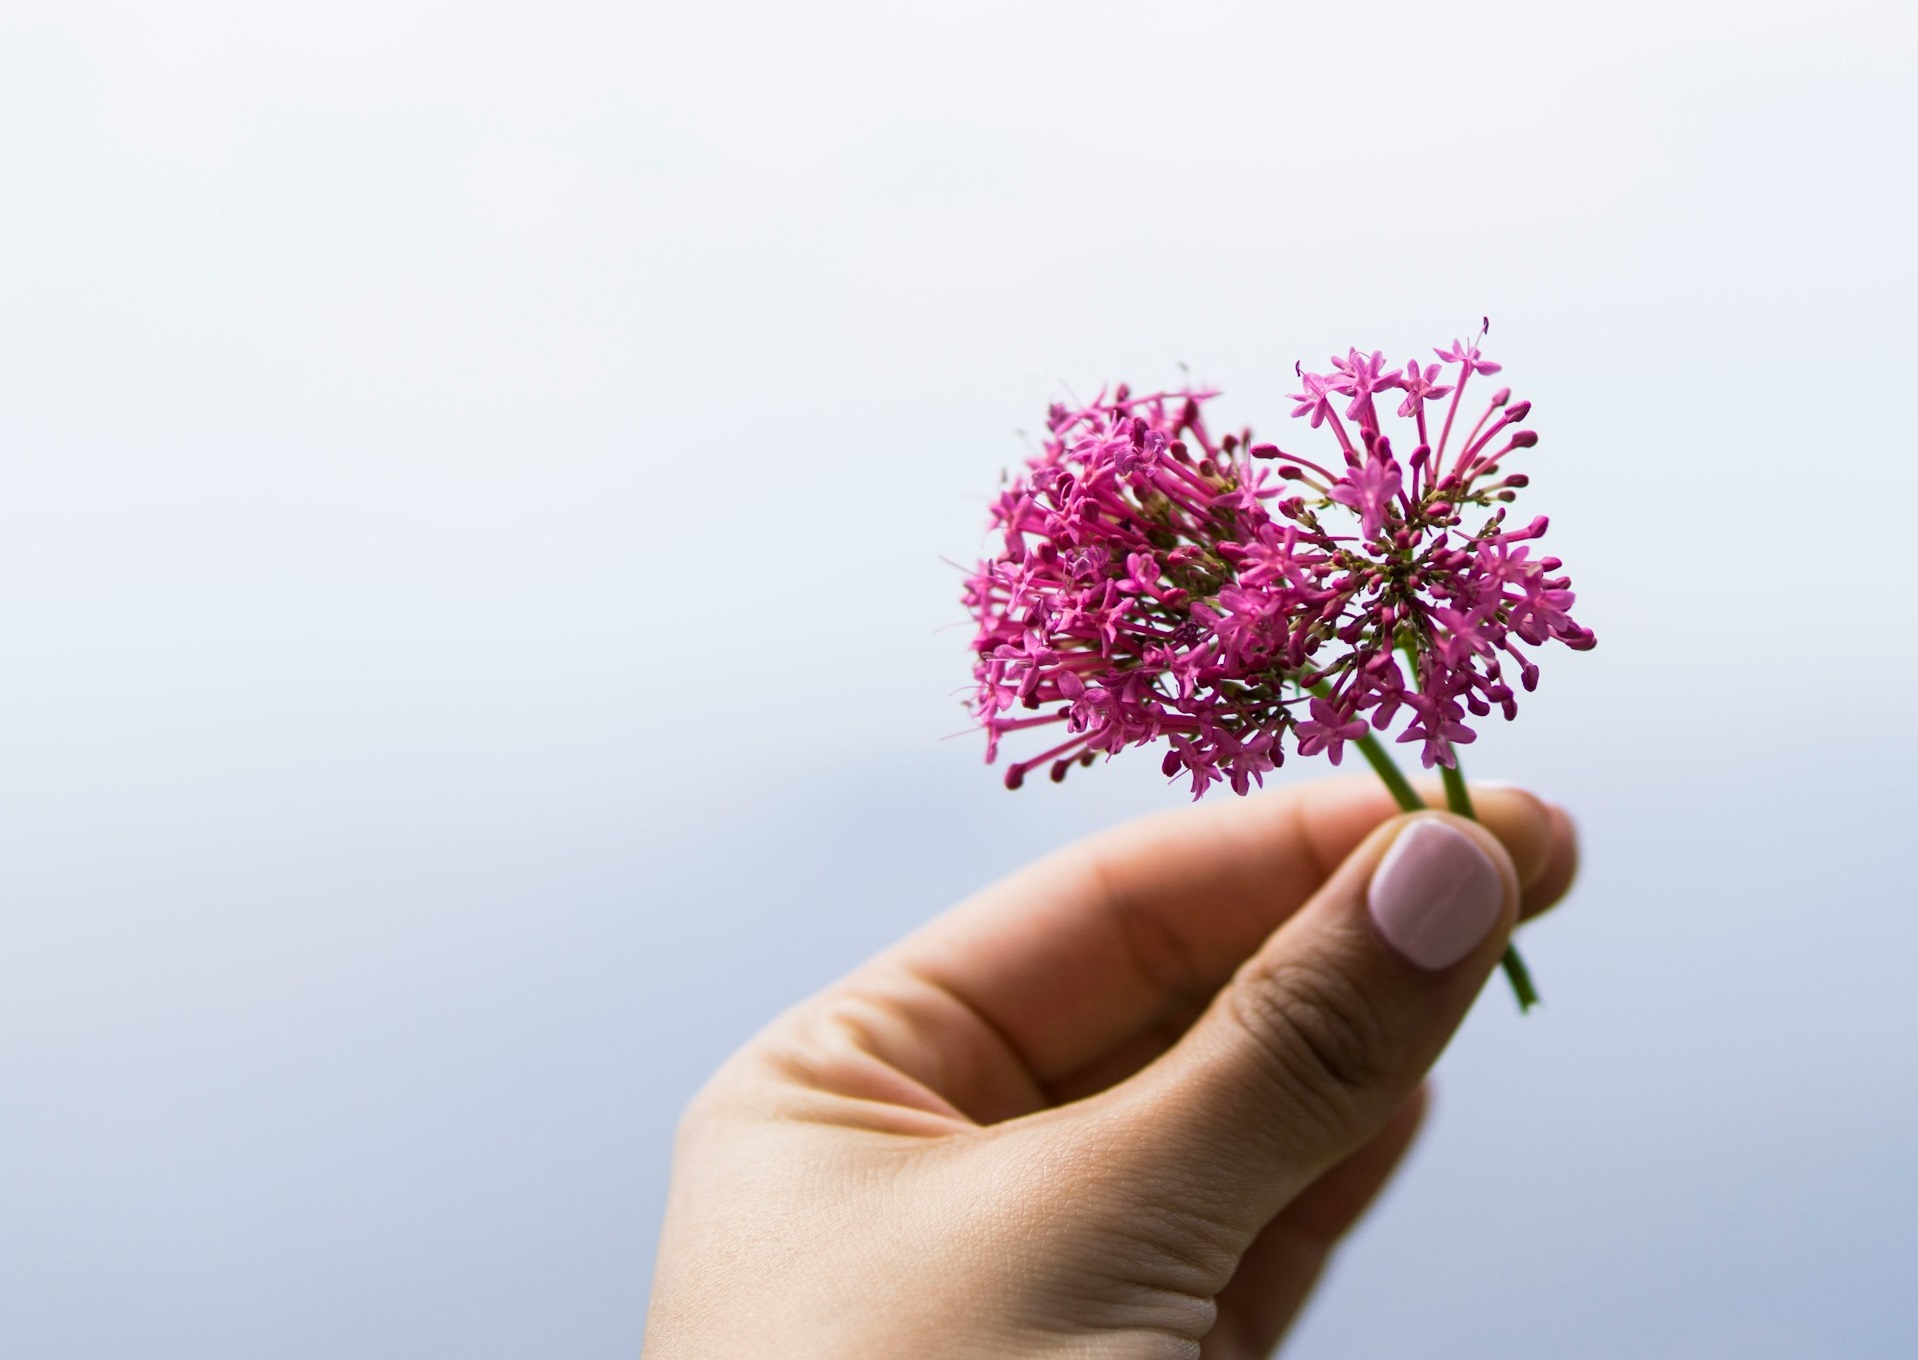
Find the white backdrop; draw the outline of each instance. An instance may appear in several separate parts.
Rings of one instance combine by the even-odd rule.
[[[1402,359],[1493,317],[1487,351],[1537,407],[1528,505],[1549,514],[1600,650],[1549,656],[1541,692],[1468,753],[1470,771],[1530,781],[1580,816],[1589,864],[1574,898],[1527,937],[1546,1007],[1522,1023],[1495,986],[1441,1066],[1438,1115],[1412,1168],[1344,1256],[1289,1353],[1301,1357],[1906,1357],[1918,1324],[1918,1018],[1911,854],[1914,275],[1917,10],[1884,3],[1261,5],[461,5],[405,0],[306,7],[6,0],[0,26],[0,1354],[25,1357],[602,1357],[636,1352],[676,1110],[719,1058],[777,1010],[988,879],[1085,829],[1181,800],[1144,757],[1007,795],[962,730],[966,639],[952,566],[980,550],[985,497],[1054,396],[1114,379],[1218,382],[1223,413],[1281,434],[1294,360],[1375,345]]]

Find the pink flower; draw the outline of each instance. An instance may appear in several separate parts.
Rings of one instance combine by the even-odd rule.
[[[1402,492],[1402,471],[1391,455],[1388,441],[1379,440],[1372,443],[1367,459],[1330,488],[1328,498],[1357,512],[1361,517],[1361,536],[1374,540],[1381,532],[1393,502]]]
[[[1363,427],[1376,431],[1378,427],[1373,410],[1372,395],[1376,392],[1401,387],[1403,380],[1397,372],[1385,370],[1382,352],[1375,351],[1367,358],[1354,349],[1349,349],[1347,358],[1343,361],[1335,356],[1330,359],[1338,375],[1329,382],[1330,390],[1350,395],[1352,399],[1345,413],[1346,418],[1360,421]]]
[[[1461,377],[1469,377],[1472,373],[1495,374],[1501,371],[1501,365],[1483,360],[1479,357],[1478,340],[1466,343],[1455,338],[1451,350],[1435,349],[1434,352],[1441,361],[1460,364],[1462,370]]]
[[[1437,352],[1444,364],[1388,366],[1382,353],[1349,350],[1330,376],[1303,373],[1294,413],[1315,429],[1329,423],[1343,456],[1320,463],[1251,441],[1250,431],[1213,439],[1202,413],[1216,393],[1192,389],[1136,396],[1122,386],[1082,407],[1053,406],[1043,447],[992,508],[995,551],[969,577],[964,599],[976,623],[973,709],[995,760],[1001,739],[1051,729],[1039,752],[1007,767],[1010,787],[1043,764],[1052,776],[1131,746],[1163,742],[1165,773],[1187,775],[1195,796],[1222,782],[1243,793],[1284,761],[1288,736],[1301,754],[1341,759],[1344,745],[1376,730],[1419,745],[1425,765],[1453,764],[1452,748],[1476,738],[1467,718],[1516,714],[1516,688],[1534,689],[1539,670],[1527,651],[1554,641],[1582,651],[1596,639],[1569,615],[1575,596],[1557,558],[1532,556],[1547,522],[1508,523],[1508,505],[1527,480],[1502,468],[1508,456],[1537,442],[1531,431],[1509,428],[1531,411],[1501,388],[1455,450],[1450,435],[1467,380],[1499,371],[1472,341]],[[1395,388],[1406,392],[1396,414],[1416,421],[1414,454],[1401,465],[1372,398]],[[1424,402],[1452,397],[1437,447],[1425,443]],[[1344,415],[1359,425],[1356,443],[1333,408],[1333,396],[1347,396]]]
[[[1368,723],[1348,709],[1344,710],[1325,699],[1315,696],[1310,701],[1310,719],[1294,724],[1299,740],[1299,754],[1309,756],[1323,751],[1336,767],[1341,761],[1343,743],[1365,736],[1368,730]]]
[[[1299,403],[1292,412],[1293,417],[1309,416],[1311,427],[1317,429],[1333,411],[1332,395],[1342,390],[1335,384],[1335,380],[1326,376],[1299,371],[1297,375],[1304,386],[1305,392],[1292,395],[1291,399]]]
[[[1438,364],[1427,365],[1422,374],[1418,362],[1414,360],[1407,363],[1401,383],[1406,395],[1397,410],[1397,415],[1403,418],[1420,416],[1425,401],[1445,396],[1453,389],[1448,385],[1436,385],[1441,370]]]

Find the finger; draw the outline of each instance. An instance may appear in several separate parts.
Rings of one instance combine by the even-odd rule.
[[[1242,1235],[1241,1247],[1319,1176],[1372,1138],[1423,1078],[1495,964],[1518,912],[1519,878],[1501,843],[1481,826],[1439,812],[1397,818],[1365,840],[1310,901],[1263,944],[1173,1050],[1088,1110],[1092,1137],[1112,1137],[1111,1175],[1175,1221],[1204,1225],[1215,1248],[1220,1231]]]
[[[1260,1231],[1217,1300],[1219,1323],[1201,1348],[1202,1360],[1225,1360],[1269,1356],[1305,1301],[1336,1245],[1371,1204],[1403,1160],[1422,1125],[1428,1105],[1427,1088],[1420,1085],[1374,1138],[1329,1170]]]
[[[989,888],[882,956],[877,966],[906,969],[951,995],[994,1033],[1042,1084],[1062,1083],[1131,1042],[1142,1064],[1157,1052],[1151,1033],[1202,1006],[1260,944],[1322,885],[1328,871],[1397,810],[1377,780],[1354,778],[1307,784],[1148,818],[1077,844]],[[1522,881],[1554,861],[1553,826],[1546,804],[1527,792],[1496,787],[1475,795],[1483,824],[1506,845]]]
[[[1542,913],[1561,900],[1575,873],[1578,853],[1573,825],[1564,811],[1512,786],[1496,786],[1474,791],[1474,799],[1513,858],[1525,886],[1519,915],[1524,921]],[[1097,1093],[1129,1077],[1168,1050],[1210,1000],[1211,992],[1179,999],[1147,1025],[1072,1072],[1045,1084],[1054,1102],[1069,1101]],[[1438,780],[1420,780],[1415,785],[1427,799],[1444,800]],[[1548,828],[1549,840],[1540,841],[1540,828]]]
[[[1558,902],[1570,888],[1576,876],[1579,859],[1578,839],[1575,826],[1568,813],[1556,805],[1547,803],[1546,808],[1552,827],[1547,858],[1532,880],[1526,882],[1520,917],[1527,919],[1539,914]]]

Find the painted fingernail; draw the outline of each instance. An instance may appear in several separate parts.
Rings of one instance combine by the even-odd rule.
[[[1383,938],[1396,952],[1418,967],[1433,970],[1445,969],[1471,953],[1497,924],[1505,895],[1497,868],[1469,836],[1436,817],[1416,819],[1400,833],[1374,872],[1368,892],[1368,912]]]

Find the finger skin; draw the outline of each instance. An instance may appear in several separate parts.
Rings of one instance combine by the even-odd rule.
[[[1522,789],[1504,786],[1473,793],[1480,820],[1506,845],[1523,885],[1519,918],[1525,921],[1544,913],[1562,899],[1576,875],[1578,852],[1575,828],[1565,811]],[[1210,1000],[1215,988],[1173,999],[1133,1033],[1073,1072],[1043,1083],[1053,1104],[1088,1096],[1124,1080],[1168,1050]],[[1435,781],[1416,781],[1415,786],[1435,806],[1443,803],[1442,785]]]
[[[1548,853],[1533,879],[1526,884],[1521,919],[1528,919],[1541,913],[1562,899],[1569,890],[1576,876],[1579,862],[1579,842],[1574,822],[1564,809],[1554,804],[1546,804],[1552,829]]]
[[[1318,782],[1150,817],[1075,845],[987,889],[881,957],[877,964],[910,970],[972,1010],[1046,1088],[1084,1090],[1084,1071],[1100,1063],[1113,1079],[1125,1075],[1108,1056],[1130,1043],[1140,1065],[1155,1053],[1153,1034],[1194,1015],[1243,962],[1324,883],[1328,871],[1399,810],[1376,780],[1366,777]],[[1493,788],[1474,794],[1481,821],[1505,846],[1522,884],[1546,874],[1564,856],[1548,804],[1521,789]],[[1540,892],[1535,909],[1552,900]]]
[[[1270,1355],[1308,1297],[1336,1245],[1366,1211],[1402,1163],[1424,1123],[1430,1105],[1428,1087],[1420,1086],[1371,1140],[1312,1184],[1260,1231],[1218,1299],[1220,1322],[1202,1343],[1201,1360],[1261,1360]]]

